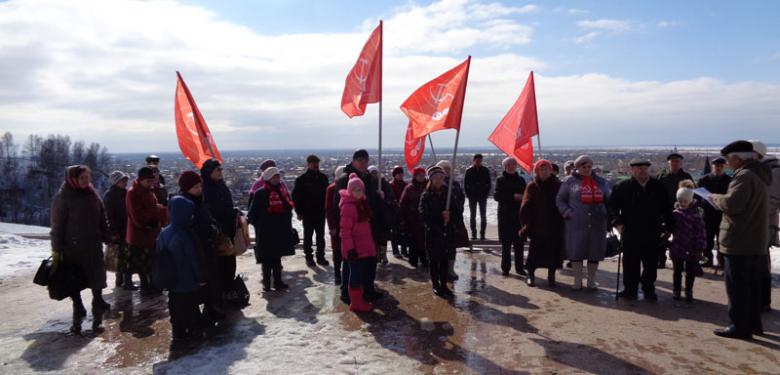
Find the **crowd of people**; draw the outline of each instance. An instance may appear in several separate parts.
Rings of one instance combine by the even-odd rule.
[[[556,164],[542,158],[533,165],[533,178],[528,182],[518,171],[518,163],[511,157],[502,161],[503,172],[493,184],[480,154],[475,154],[461,186],[454,176],[452,164],[445,159],[426,169],[419,167],[410,171],[411,182],[404,181],[405,169],[394,166],[389,179],[370,163],[368,151],[356,150],[349,164],[336,168],[331,179],[319,169],[320,158],[310,154],[305,171],[290,190],[274,160],[265,160],[251,189],[247,213],[240,211],[222,177],[222,165],[215,159],[204,162],[199,172],[183,171],[177,179],[178,193],[168,196],[157,157],[150,156],[133,181],[119,170],[110,174],[110,187],[101,199],[91,184],[91,171],[85,166],[69,166],[62,187],[53,200],[51,219],[52,260],[79,266],[86,281],[72,294],[73,314],[72,332],[79,334],[86,312],[79,293],[83,289],[92,289],[93,330],[100,330],[103,313],[111,308],[101,295],[107,281],[103,244],[108,244],[116,258],[116,286],[154,297],[166,290],[174,341],[201,337],[204,328],[224,320],[224,309],[244,307],[247,297],[237,290],[236,257],[244,251],[237,243],[248,243],[247,224],[255,228],[254,256],[262,271],[261,287],[264,292],[285,290],[282,257],[294,255],[301,238],[291,223],[294,216],[303,223],[303,251],[308,267],[331,265],[325,255],[326,223],[330,240],[335,283],[341,287],[341,299],[353,312],[371,312],[374,302],[387,294],[376,286],[376,268],[388,263],[388,241],[394,257],[407,260],[412,267],[428,269],[434,294],[446,299],[454,296],[449,284],[458,279],[454,269],[456,249],[471,246],[474,240],[486,240],[486,203],[492,190],[498,205],[498,235],[501,246],[501,272],[508,277],[513,266],[531,288],[536,286],[536,269],[547,268],[547,285],[556,286],[556,274],[567,259],[574,275],[572,290],[597,290],[598,264],[605,259],[611,238],[619,238],[624,274],[620,299],[638,300],[640,288],[644,300],[656,301],[657,270],[666,266],[667,252],[673,264],[673,298],[693,302],[693,284],[703,267],[723,267],[732,326],[715,331],[719,336],[745,338],[762,332],[760,313],[770,307],[769,247],[778,243],[777,233],[780,204],[780,165],[760,141],[736,141],[721,149],[723,157],[712,160],[712,171],[695,182],[683,168],[683,155],[674,152],[667,157],[668,165],[657,177],[650,176],[650,160],[632,159],[629,178],[612,186],[593,169],[593,160],[585,154],[563,164],[563,175]],[[469,198],[471,239],[464,221],[465,198]],[[727,164],[734,173],[730,176],[724,172]],[[526,240],[529,244],[527,258],[523,251]],[[478,211],[482,226],[476,226]]]

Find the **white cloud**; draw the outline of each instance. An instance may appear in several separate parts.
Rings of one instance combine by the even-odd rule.
[[[262,35],[240,25],[233,24],[202,8],[171,2],[85,1],[76,2],[0,2],[0,129],[12,131],[20,138],[26,133],[61,133],[105,144],[113,151],[161,151],[177,149],[173,124],[173,99],[176,69],[182,72],[221,149],[356,147],[376,138],[377,105],[370,106],[366,116],[349,120],[339,109],[343,81],[374,23],[361,32]],[[532,28],[504,16],[531,12],[490,4],[447,0],[424,6],[407,6],[390,15],[385,23],[384,102],[385,147],[401,147],[406,121],[398,106],[418,86],[463,60],[468,52],[477,46],[489,52],[473,59],[464,114],[463,146],[487,146],[486,138],[521,91],[530,69],[537,69],[537,89],[542,129],[547,144],[655,143],[689,132],[691,143],[705,137],[716,137],[718,142],[734,138],[732,126],[755,130],[750,137],[777,140],[768,130],[780,123],[780,109],[772,99],[780,96],[780,86],[754,82],[727,83],[707,78],[668,82],[631,82],[603,75],[545,76],[545,62],[503,49],[531,42]],[[586,32],[607,33],[612,31],[594,27]],[[452,134],[438,134],[433,138],[447,140]]]
[[[573,42],[580,44],[585,44],[593,42],[595,38],[603,35],[612,34],[620,34],[632,30],[636,27],[633,22],[625,20],[603,19],[596,20],[583,20],[576,22],[576,25],[585,32],[585,33],[575,38]]]
[[[668,28],[673,27],[679,25],[679,21],[669,20],[661,20],[656,23],[656,27],[661,28]]]
[[[590,11],[582,9],[573,8],[569,8],[568,10],[567,8],[567,13],[571,15],[580,15],[589,14],[590,12]]]

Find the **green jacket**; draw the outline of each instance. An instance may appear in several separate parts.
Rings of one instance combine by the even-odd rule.
[[[726,255],[766,255],[768,251],[768,219],[769,189],[772,179],[770,169],[756,160],[750,160],[744,166],[736,170],[726,194],[712,194],[712,198],[717,208],[723,211],[723,217],[720,227],[720,252]]]

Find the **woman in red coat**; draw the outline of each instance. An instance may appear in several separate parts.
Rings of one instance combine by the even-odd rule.
[[[152,253],[155,247],[155,242],[162,227],[166,224],[167,214],[166,208],[159,204],[153,190],[156,180],[153,170],[149,167],[143,167],[138,171],[138,175],[127,195],[126,201],[128,217],[127,236],[127,241],[129,248],[129,262],[127,270],[128,274],[138,273],[141,281],[141,293],[145,295],[152,295],[161,293],[152,286],[150,276]],[[125,282],[132,286],[132,280]]]
[[[543,159],[536,162],[534,166],[534,179],[526,188],[520,208],[521,228],[521,234],[530,239],[529,252],[526,263],[528,273],[527,284],[531,287],[535,286],[535,277],[534,273],[536,268],[548,268],[548,282],[550,286],[555,286],[555,272],[562,264],[563,228],[563,220],[556,206],[556,197],[561,184],[557,177],[552,174],[552,164],[548,161]]]

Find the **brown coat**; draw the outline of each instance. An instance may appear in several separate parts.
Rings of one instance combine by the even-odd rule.
[[[728,255],[766,255],[768,251],[768,237],[769,219],[768,215],[769,189],[772,179],[771,172],[768,168],[757,161],[750,161],[744,166],[736,170],[730,183],[726,194],[711,194],[715,207],[723,211],[723,219],[720,226],[719,240],[721,253]]]
[[[557,268],[561,266],[563,250],[564,223],[556,205],[556,199],[561,183],[555,176],[551,176],[547,181],[541,181],[537,178],[526,186],[520,210],[521,229],[523,234],[530,239],[529,252],[527,260],[527,268],[531,269],[540,268]]]
[[[72,188],[68,184],[63,184],[58,193],[53,197],[50,217],[52,250],[62,254],[66,263],[77,265],[83,270],[88,282],[87,287],[93,289],[106,287],[106,274],[102,244],[110,241],[110,234],[103,204],[98,195],[92,190],[79,191]]]

